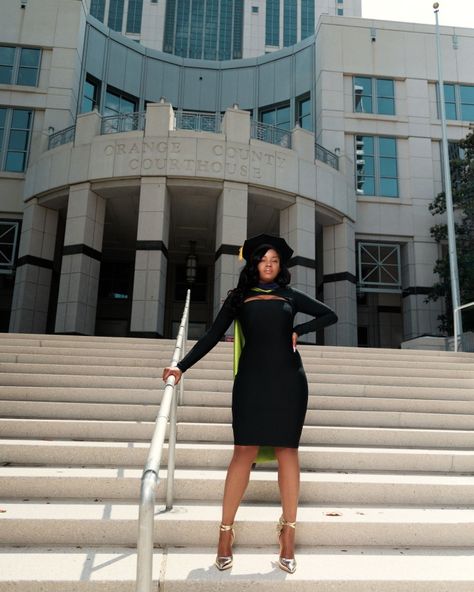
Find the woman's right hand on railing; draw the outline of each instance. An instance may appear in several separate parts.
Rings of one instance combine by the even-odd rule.
[[[182,371],[177,367],[166,367],[165,369],[164,367],[162,378],[165,383],[170,375],[174,375],[175,377],[175,385],[177,385],[180,381],[182,375]]]

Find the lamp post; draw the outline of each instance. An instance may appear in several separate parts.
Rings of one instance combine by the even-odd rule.
[[[446,115],[443,76],[441,55],[439,21],[438,17],[439,7],[439,3],[435,2],[433,6],[436,22],[436,37],[437,55],[441,119],[442,141],[442,154],[445,185],[445,192],[447,221],[450,276],[452,303],[454,324],[459,334],[462,335],[462,321],[460,308],[459,282],[454,219],[450,167],[449,163],[448,144],[446,126]],[[454,344],[456,352],[458,344]]]

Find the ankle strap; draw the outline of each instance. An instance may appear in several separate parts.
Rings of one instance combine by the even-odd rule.
[[[233,529],[234,525],[233,523],[230,525],[226,525],[222,523],[220,525],[220,531],[224,532],[229,531]]]
[[[286,526],[288,526],[294,529],[296,529],[296,521],[294,522],[289,522],[284,519],[283,516],[281,516],[279,522],[281,526],[281,527]]]

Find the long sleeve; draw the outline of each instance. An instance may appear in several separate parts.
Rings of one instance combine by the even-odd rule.
[[[338,318],[335,312],[330,307],[298,290],[292,289],[297,312],[301,312],[316,317],[312,320],[295,326],[293,330],[300,336],[310,332],[316,331],[337,322]]]
[[[176,366],[183,372],[184,372],[196,363],[210,351],[218,342],[222,338],[234,319],[235,314],[230,305],[230,297],[227,297],[217,315],[212,325],[209,329],[197,342],[186,355]]]

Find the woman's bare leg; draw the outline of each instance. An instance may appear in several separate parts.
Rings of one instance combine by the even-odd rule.
[[[298,448],[276,448],[276,454],[278,462],[278,480],[284,519],[288,522],[296,522],[297,508],[298,504],[300,480],[300,471],[298,453]],[[290,559],[294,558],[294,551],[295,529],[288,527],[284,527],[280,539],[282,546],[281,555],[286,558]]]
[[[239,506],[248,484],[252,465],[258,453],[258,446],[235,446],[233,456],[228,468],[225,484],[222,511],[222,523],[226,525],[232,524]],[[217,556],[231,556],[231,531],[225,532],[220,532]]]

